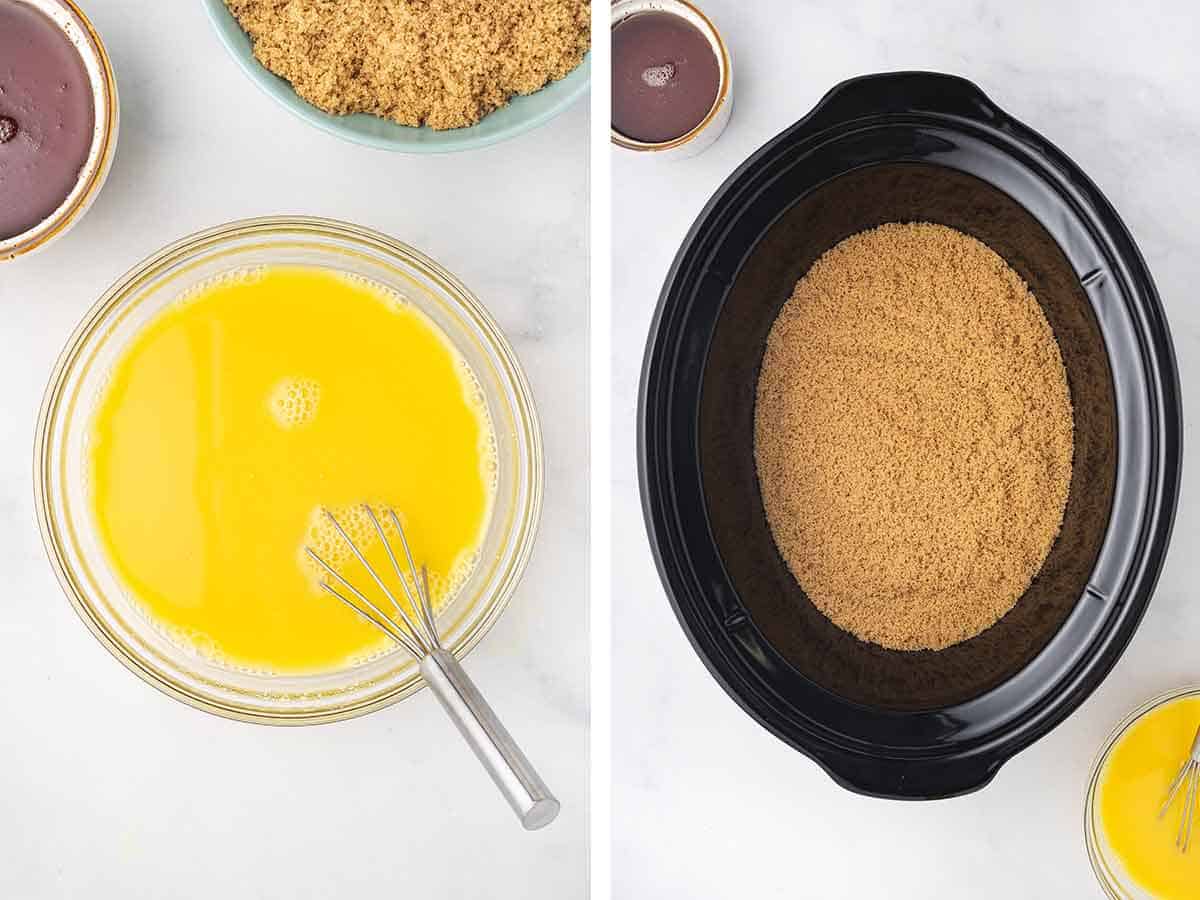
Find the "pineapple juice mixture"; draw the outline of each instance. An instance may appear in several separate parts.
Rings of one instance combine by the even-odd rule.
[[[1159,818],[1159,812],[1171,784],[1189,752],[1200,721],[1200,698],[1184,697],[1154,709],[1131,725],[1111,750],[1100,777],[1098,800],[1100,819],[1105,838],[1130,875],[1141,887],[1160,900],[1200,900],[1200,832],[1193,831],[1190,852],[1183,854],[1174,845],[1187,797],[1181,791],[1166,816]]]
[[[131,341],[113,368],[92,420],[88,461],[93,515],[111,566],[149,618],[175,640],[229,666],[286,674],[325,671],[369,658],[389,648],[390,642],[319,587],[320,572],[302,551],[307,544],[357,582],[371,584],[322,515],[323,507],[332,510],[382,573],[387,558],[360,504],[396,509],[417,562],[427,566],[435,607],[444,603],[474,566],[489,518],[495,479],[495,441],[484,398],[470,369],[439,328],[420,311],[372,283],[329,270],[304,267],[273,267],[221,278],[189,294],[159,313]]]

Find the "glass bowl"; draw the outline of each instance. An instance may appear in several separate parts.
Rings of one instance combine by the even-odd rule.
[[[415,154],[444,153],[478,149],[510,139],[534,129],[556,117],[586,93],[590,82],[590,51],[575,69],[562,78],[529,95],[512,97],[507,105],[490,113],[473,126],[440,131],[427,127],[405,126],[381,117],[367,114],[335,115],[324,112],[300,97],[289,82],[264,67],[254,55],[251,40],[222,0],[203,0],[209,17],[223,45],[245,74],[261,89],[293,114],[322,130],[348,141],[381,149]]]
[[[1087,850],[1092,869],[1106,896],[1118,900],[1154,900],[1154,895],[1138,884],[1127,871],[1108,842],[1102,827],[1099,810],[1099,788],[1100,778],[1112,750],[1130,727],[1148,713],[1179,699],[1200,697],[1200,685],[1193,685],[1159,695],[1147,701],[1127,715],[1116,727],[1104,742],[1089,775],[1084,814],[1084,831]],[[1181,750],[1181,761],[1187,750],[1184,746]]]
[[[87,438],[93,409],[114,361],[142,326],[185,291],[224,273],[269,264],[310,265],[364,276],[403,296],[437,323],[471,367],[482,386],[497,439],[497,493],[475,571],[438,615],[442,643],[460,657],[476,645],[505,608],[529,559],[540,514],[543,478],[542,443],[531,390],[510,346],[478,299],[448,271],[412,248],[373,231],[331,220],[287,217],[239,221],[195,234],[159,251],[120,278],[94,306],[71,337],[51,376],[37,425],[35,471],[36,506],[45,547],[64,590],[89,628],[120,661],[150,684],[195,707],[230,718],[270,724],[309,724],[342,719],[374,710],[412,694],[423,685],[415,664],[405,652],[393,650],[362,664],[318,674],[292,675],[254,674],[228,668],[166,638],[135,603],[112,570],[94,532],[86,479]]]

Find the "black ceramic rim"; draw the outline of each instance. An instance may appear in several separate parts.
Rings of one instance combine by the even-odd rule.
[[[684,241],[664,285],[647,344],[640,394],[638,452],[643,507],[649,538],[669,599],[690,642],[722,687],[761,725],[820,764],[839,784],[858,793],[901,798],[933,798],[965,793],[983,787],[1006,760],[1048,732],[1081,704],[1115,665],[1147,608],[1169,541],[1178,496],[1182,454],[1182,413],[1178,374],[1168,327],[1150,273],[1125,226],[1099,190],[1073,162],[1049,142],[998,108],[976,86],[960,78],[930,73],[897,73],[852,79],[832,89],[810,114],[753,154],[712,197]],[[1007,682],[956,708],[902,713],[869,709],[826,695],[812,708],[799,708],[761,678],[752,655],[773,652],[764,642],[744,639],[753,630],[719,555],[707,517],[698,450],[699,393],[711,332],[720,307],[699,309],[698,295],[728,291],[743,260],[722,257],[721,246],[753,198],[768,190],[779,172],[804,166],[840,142],[852,147],[838,174],[881,163],[928,162],[979,177],[1021,204],[1058,242],[1100,318],[1117,394],[1118,462],[1116,493],[1106,538],[1087,590],[1044,652]],[[876,722],[880,733],[918,734],[938,728],[953,737],[937,742],[863,739],[846,721]],[[1123,320],[1119,334],[1105,323],[1106,308]],[[831,175],[824,169],[810,185],[814,190]]]

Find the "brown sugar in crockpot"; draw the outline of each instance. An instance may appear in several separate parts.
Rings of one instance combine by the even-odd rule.
[[[757,387],[755,415],[755,459],[767,518],[779,551],[810,600],[836,625],[864,640],[896,650],[941,649],[980,634],[1012,608],[1040,569],[1061,526],[1072,471],[1073,413],[1063,362],[1050,326],[1026,284],[996,253],[974,238],[940,224],[887,224],[846,239],[824,254],[797,284],[770,331]]]
[[[226,5],[251,37],[256,58],[267,68],[291,83],[300,97],[331,114],[370,113],[407,125],[447,129],[471,126],[516,94],[529,94],[566,75],[579,64],[590,45],[590,0],[354,0],[226,0]]]

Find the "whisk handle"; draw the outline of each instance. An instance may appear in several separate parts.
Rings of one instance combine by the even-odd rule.
[[[548,825],[558,814],[560,805],[478,690],[456,658],[445,650],[437,648],[420,662],[420,670],[425,680],[527,830],[534,830]]]

